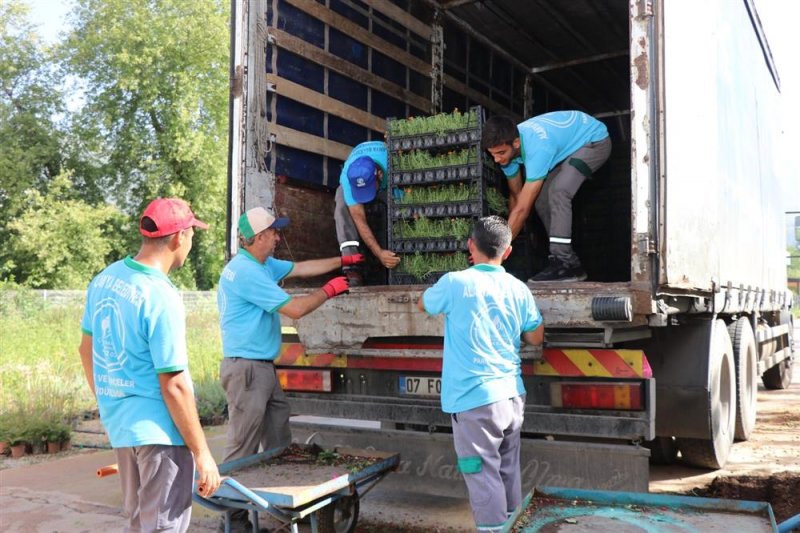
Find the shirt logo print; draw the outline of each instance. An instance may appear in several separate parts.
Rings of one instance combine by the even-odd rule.
[[[125,350],[125,333],[122,326],[121,313],[117,303],[111,297],[100,301],[93,316],[92,322],[97,330],[99,325],[99,343],[94,343],[93,350],[94,360],[98,366],[112,372],[120,370],[127,361],[127,354]]]

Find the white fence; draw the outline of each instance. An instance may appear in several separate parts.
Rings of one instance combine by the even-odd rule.
[[[38,295],[48,305],[56,306],[79,305],[83,305],[85,298],[86,292],[82,290],[33,290],[25,292],[31,295]],[[187,308],[214,308],[216,305],[216,291],[181,291],[184,303]],[[6,291],[0,294],[0,298],[12,298],[17,294],[13,291]]]

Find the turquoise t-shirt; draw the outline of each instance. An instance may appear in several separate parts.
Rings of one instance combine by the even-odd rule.
[[[280,318],[277,311],[292,298],[276,284],[289,274],[294,267],[294,263],[269,257],[265,263],[259,263],[247,250],[241,249],[237,255],[228,263],[221,274],[217,293],[217,297],[224,356],[262,360],[274,360],[280,354],[281,336]]]
[[[545,179],[549,171],[580,148],[586,144],[602,140],[609,136],[606,125],[581,111],[557,111],[533,117],[517,125],[521,144],[521,154],[501,169],[508,178],[518,175],[521,163],[525,165],[526,182]]]
[[[170,415],[162,395],[158,375],[162,373],[183,371],[191,386],[185,338],[185,311],[181,296],[166,275],[128,257],[109,266],[93,279],[88,288],[86,304],[81,324],[82,333],[92,336],[93,364],[95,387],[100,416],[114,448],[148,445],[184,445],[183,440]]]
[[[340,185],[343,190],[344,199],[347,206],[352,206],[357,204],[352,195],[350,184],[347,175],[347,171],[351,163],[356,159],[362,156],[368,156],[380,167],[383,172],[383,176],[379,190],[385,190],[387,181],[388,152],[384,141],[369,141],[358,144],[351,152],[344,164],[340,177]]]
[[[457,413],[523,394],[525,390],[521,377],[520,340],[521,333],[535,330],[543,321],[530,291],[524,283],[506,272],[501,266],[480,264],[462,271],[448,273],[423,293],[424,308],[430,315],[445,314],[445,322],[441,405],[445,413]]]

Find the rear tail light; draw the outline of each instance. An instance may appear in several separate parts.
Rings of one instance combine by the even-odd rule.
[[[551,384],[551,406],[561,408],[599,409],[618,410],[644,410],[644,404],[642,387],[640,383],[617,382],[605,383],[561,382]]]
[[[278,369],[277,374],[282,390],[295,391],[328,392],[332,391],[331,384],[331,372],[326,370],[290,370]]]

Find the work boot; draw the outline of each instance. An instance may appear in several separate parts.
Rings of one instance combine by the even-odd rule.
[[[550,256],[546,267],[527,281],[532,282],[539,282],[560,281],[564,282],[575,281],[582,281],[586,279],[587,275],[579,262],[571,265],[570,266],[554,256]]]
[[[356,287],[363,286],[364,283],[361,265],[350,265],[348,266],[342,267],[342,271],[348,281],[350,287]],[[358,246],[354,246],[340,246],[341,256],[350,256],[360,253]],[[344,243],[342,244],[355,243],[355,241],[348,241],[348,243]]]
[[[343,272],[348,281],[349,287],[359,287],[364,285],[363,276],[358,266],[352,265],[347,267],[343,267]]]

